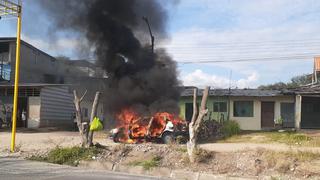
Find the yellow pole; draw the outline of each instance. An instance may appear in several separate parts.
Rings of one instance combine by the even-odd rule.
[[[15,73],[14,92],[13,113],[12,114],[12,129],[11,146],[10,151],[13,152],[15,151],[15,146],[16,128],[17,113],[18,99],[18,90],[19,80],[20,54],[21,36],[21,6],[19,6],[18,15],[17,28],[17,32],[16,51]]]

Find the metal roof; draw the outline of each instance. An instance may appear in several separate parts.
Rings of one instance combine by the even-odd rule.
[[[318,84],[313,84],[315,85],[302,86],[298,88],[297,88],[290,90],[296,94],[302,94],[300,95],[307,94],[320,94],[320,85]]]
[[[41,53],[51,58],[53,60],[57,60],[54,57],[43,51],[30,44],[25,41],[21,39],[21,43],[28,47]],[[0,43],[3,42],[14,42],[14,43],[16,42],[16,38],[14,37],[0,37]]]
[[[268,97],[281,96],[285,95],[283,91],[275,90],[268,90],[250,89],[211,89],[209,93],[210,96],[237,96],[256,97]],[[191,88],[189,88],[182,91],[181,96],[193,96],[193,89]],[[199,89],[198,94],[198,96],[202,96],[203,90],[204,89]]]
[[[41,87],[56,86],[72,86],[69,84],[54,84],[38,83],[21,83],[20,82],[19,87]],[[0,87],[14,87],[14,84],[12,83],[0,83]]]

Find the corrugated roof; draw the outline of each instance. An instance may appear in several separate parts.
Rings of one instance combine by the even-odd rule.
[[[276,90],[268,90],[250,89],[211,89],[209,93],[210,96],[238,96],[257,97],[267,97],[280,96],[284,95],[282,91]],[[193,96],[193,89],[185,89],[181,94],[181,96]],[[200,96],[202,96],[203,90],[201,89],[199,89],[198,94]]]
[[[315,84],[315,85],[304,86],[294,89],[290,90],[296,94],[320,94],[320,86],[319,84]]]
[[[38,83],[21,83],[20,82],[19,87],[39,87],[54,86],[72,86],[69,84],[54,84]],[[0,87],[12,87],[15,85],[12,83],[0,83]]]

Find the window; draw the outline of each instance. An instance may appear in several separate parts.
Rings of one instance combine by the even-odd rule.
[[[213,105],[213,112],[227,112],[227,103],[225,102],[214,102]]]
[[[185,103],[185,117],[188,122],[190,122],[192,118],[193,112],[193,103]],[[198,108],[199,106],[199,104],[197,103]]]
[[[234,101],[234,111],[233,113],[234,117],[253,117],[253,101]]]

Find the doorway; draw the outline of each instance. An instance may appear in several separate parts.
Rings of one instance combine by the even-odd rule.
[[[26,119],[25,123],[23,123],[22,118],[22,113],[24,110],[27,114],[28,111],[27,112],[28,102],[28,98],[26,97],[19,97],[18,102],[19,102],[18,105],[17,123],[17,127],[27,127],[28,120]],[[25,116],[28,117],[27,115]]]
[[[304,97],[302,98],[301,115],[301,128],[310,129],[316,129],[320,128],[320,97]]]
[[[288,128],[293,128],[295,127],[295,123],[294,119],[295,113],[294,115],[295,111],[295,104],[293,103],[281,103],[281,117],[283,120],[283,127]]]
[[[272,102],[261,102],[261,127],[264,128],[273,128],[274,126],[274,104],[276,103]]]

